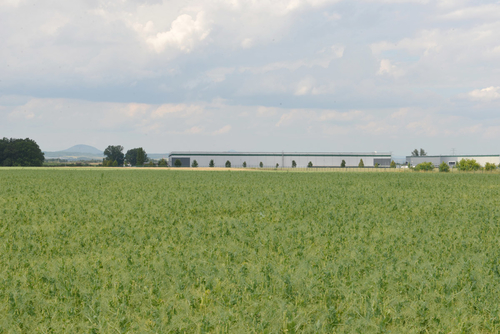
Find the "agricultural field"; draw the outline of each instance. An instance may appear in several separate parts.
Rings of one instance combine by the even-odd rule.
[[[500,178],[499,174],[435,173],[314,173],[148,170],[90,168],[86,169],[4,169],[0,170],[0,333],[500,333]]]

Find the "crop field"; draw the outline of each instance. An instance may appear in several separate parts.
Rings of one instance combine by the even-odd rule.
[[[103,169],[4,169],[0,170],[0,333],[500,333],[500,174],[355,173],[309,173]]]

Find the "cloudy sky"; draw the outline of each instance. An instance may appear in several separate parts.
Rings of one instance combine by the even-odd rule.
[[[298,151],[390,151],[397,155],[407,155],[415,148],[423,147],[431,154],[469,153],[500,154],[500,2],[473,0],[100,0],[0,0],[0,137],[34,138],[44,151],[62,150],[76,144],[87,144],[102,149],[109,145],[122,145],[127,149],[143,146],[150,154],[177,150]]]

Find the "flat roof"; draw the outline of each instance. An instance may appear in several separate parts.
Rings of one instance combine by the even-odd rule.
[[[176,152],[171,152],[168,156],[178,156],[182,155],[199,156],[281,156],[311,156],[334,157],[339,157],[352,156],[356,157],[363,156],[386,157],[391,157],[391,154],[387,152],[359,152],[361,153],[351,152],[340,153],[336,152],[213,152],[191,151],[180,151]]]

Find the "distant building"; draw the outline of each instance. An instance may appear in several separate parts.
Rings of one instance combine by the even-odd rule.
[[[310,161],[314,167],[340,167],[343,159],[346,163],[346,167],[357,167],[362,158],[365,167],[374,167],[376,163],[381,167],[389,167],[391,162],[391,153],[372,152],[366,153],[317,153],[263,152],[183,152],[173,152],[169,154],[169,166],[175,166],[175,161],[179,160],[183,167],[190,167],[194,159],[200,167],[208,167],[212,159],[216,167],[225,167],[226,161],[230,161],[232,167],[242,167],[244,162],[246,162],[247,167],[259,167],[261,162],[264,167],[276,167],[277,163],[279,167],[292,168],[292,161],[295,161],[296,167],[301,168],[307,167]]]
[[[497,166],[500,162],[500,155],[440,155],[438,156],[407,156],[406,159],[407,163],[411,166],[415,166],[423,162],[432,162],[435,167],[439,167],[439,165],[443,162],[447,163],[450,167],[456,166],[460,160],[465,159],[473,159],[477,161],[483,167],[487,162],[496,164]]]

